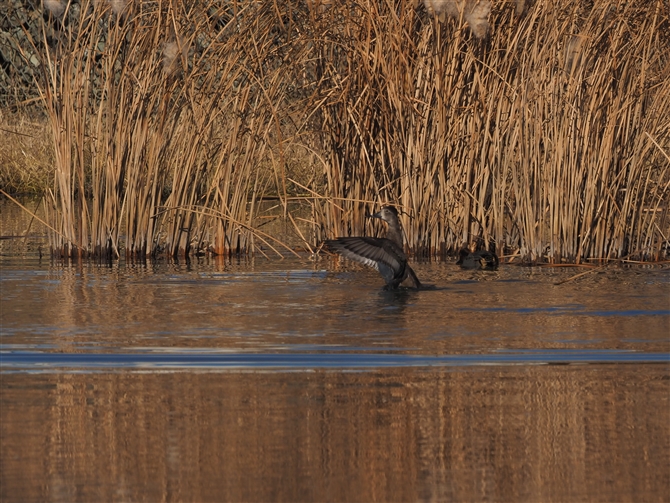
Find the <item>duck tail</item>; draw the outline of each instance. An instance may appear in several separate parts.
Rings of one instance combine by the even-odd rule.
[[[419,289],[422,287],[421,283],[416,275],[412,269],[408,264],[407,267],[408,277],[413,285],[414,288]]]

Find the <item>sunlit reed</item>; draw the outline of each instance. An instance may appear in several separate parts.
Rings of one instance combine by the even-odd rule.
[[[532,261],[580,261],[632,256],[655,260],[667,253],[670,224],[668,217],[669,165],[666,152],[670,144],[670,34],[669,11],[662,1],[643,5],[598,1],[589,6],[576,2],[538,2],[521,18],[515,5],[502,3],[492,14],[489,38],[482,44],[454,15],[441,21],[423,16],[421,11],[397,3],[393,13],[386,3],[362,3],[329,15],[321,51],[324,71],[322,79],[332,85],[333,95],[323,109],[326,146],[331,161],[327,166],[327,193],[334,198],[318,217],[327,231],[339,235],[365,233],[364,208],[392,200],[406,211],[403,223],[411,250],[419,256],[451,252],[474,240],[484,249],[495,244],[498,251]],[[449,10],[462,2],[446,2]]]
[[[49,215],[57,231],[51,238],[56,255],[119,256],[122,242],[128,257],[143,257],[163,252],[175,258],[197,252],[220,254],[251,251],[254,244],[254,203],[268,187],[268,170],[259,173],[260,162],[270,165],[281,162],[281,154],[267,152],[270,136],[275,147],[281,143],[281,131],[275,127],[284,84],[278,77],[280,69],[267,70],[274,48],[271,17],[257,5],[247,2],[208,5],[209,11],[170,2],[156,4],[86,1],[80,4],[79,16],[64,32],[60,46],[43,53],[44,78],[38,82],[52,126],[56,153],[56,172]],[[49,47],[45,25],[43,47]]]
[[[56,172],[51,198],[52,246],[58,255],[116,256],[124,251],[129,256],[247,253],[281,246],[259,230],[257,202],[268,195],[278,199],[281,216],[289,220],[311,250],[325,238],[373,232],[364,216],[385,201],[398,205],[410,250],[416,256],[444,255],[472,242],[527,261],[574,262],[620,258],[660,259],[668,252],[670,232],[668,213],[670,122],[670,12],[662,0],[640,4],[625,2],[498,2],[459,0],[448,2],[321,2],[122,2],[82,1],[76,18],[69,3],[60,15],[68,17],[56,47],[47,40],[48,24],[32,51],[40,54],[44,75],[39,84],[54,133]],[[308,221],[292,213],[295,202],[310,205],[312,216]],[[44,2],[55,17],[61,2]],[[302,162],[289,157],[302,151]]]

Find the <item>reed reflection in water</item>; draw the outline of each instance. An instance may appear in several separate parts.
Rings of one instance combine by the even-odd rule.
[[[553,501],[662,501],[670,494],[668,372],[664,365],[630,366],[603,365],[449,369],[445,370],[397,369],[362,372],[209,372],[2,375],[2,473],[0,494],[2,501]]]
[[[212,264],[170,265],[162,264],[146,267],[79,265],[61,267],[7,262],[3,264],[2,287],[4,313],[2,345],[13,350],[39,350],[63,353],[124,353],[136,351],[201,351],[270,353],[300,351],[380,351],[424,355],[490,354],[497,351],[528,350],[609,350],[670,353],[668,334],[670,317],[669,270],[614,270],[560,286],[552,284],[572,276],[575,270],[509,267],[493,272],[462,271],[452,263],[414,264],[419,276],[436,285],[436,290],[415,292],[383,292],[379,274],[366,268],[328,269],[331,263],[294,260],[221,267]]]
[[[465,272],[450,263],[415,264],[418,276],[436,284],[435,291],[383,293],[377,272],[305,261],[220,266],[203,262],[182,266],[159,264],[145,267],[80,265],[60,266],[45,262],[14,261],[1,257],[2,333],[0,352],[0,501],[507,501],[665,501],[670,493],[670,349],[667,269],[612,270],[557,287],[553,285],[575,271],[505,266],[491,273]],[[451,367],[406,367],[413,358],[448,357]],[[209,372],[181,366],[192,354],[212,362]],[[246,369],[222,371],[217,362],[247,360]],[[163,355],[171,356],[172,368],[154,365]],[[337,367],[327,368],[322,363],[333,354]],[[104,367],[90,364],[97,357]]]

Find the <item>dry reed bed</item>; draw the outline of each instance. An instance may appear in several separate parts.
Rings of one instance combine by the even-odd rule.
[[[43,44],[31,47],[38,53],[55,34],[48,32],[55,23],[59,40],[53,49],[42,51],[45,73],[38,83],[55,136],[56,173],[51,198],[52,245],[57,255],[119,256],[121,235],[125,237],[125,255],[139,257],[164,252],[173,257],[190,255],[193,247],[218,253],[251,251],[255,239],[272,242],[273,238],[253,229],[254,200],[266,190],[271,169],[261,172],[256,165],[263,160],[275,169],[281,162],[281,153],[272,156],[266,150],[268,145],[281,146],[281,130],[278,126],[283,79],[280,66],[276,63],[273,19],[252,3],[189,8],[180,2],[141,2],[122,5],[85,1],[68,5],[45,23]],[[240,17],[248,22],[242,26],[237,22]]]
[[[319,217],[338,234],[364,232],[364,214],[370,202],[394,201],[415,218],[403,218],[410,247],[415,254],[439,254],[471,241],[517,253],[528,260],[571,261],[632,256],[657,260],[669,238],[668,204],[670,128],[670,27],[667,3],[594,2],[589,8],[578,2],[537,2],[525,16],[517,17],[511,3],[497,3],[488,42],[475,39],[457,20],[438,23],[401,4],[393,10],[385,2],[358,4],[359,8],[339,14],[346,19],[325,37],[324,60],[342,59],[350,63],[330,64],[327,76],[340,93],[324,111],[329,150],[328,193],[334,200]]]
[[[670,11],[662,0],[638,4],[597,0],[591,3],[537,1],[520,17],[511,2],[494,2],[488,38],[477,39],[460,19],[437,20],[423,6],[401,1],[311,2],[205,2],[193,6],[169,2],[80,2],[44,23],[44,40],[25,50],[27,58],[39,53],[45,72],[39,83],[55,136],[56,178],[51,194],[52,246],[60,254],[118,255],[123,235],[127,255],[144,256],[161,252],[180,257],[201,249],[215,253],[245,252],[282,245],[259,229],[257,200],[269,194],[279,198],[282,213],[300,231],[302,225],[288,204],[296,199],[311,206],[312,214],[304,239],[308,247],[329,236],[370,233],[364,214],[382,202],[394,202],[406,212],[403,221],[410,250],[417,255],[441,255],[472,241],[534,261],[552,262],[620,258],[658,259],[668,251],[670,164]],[[285,152],[307,151],[319,175],[296,180]],[[59,42],[49,51],[43,50],[52,38],[55,25]]]

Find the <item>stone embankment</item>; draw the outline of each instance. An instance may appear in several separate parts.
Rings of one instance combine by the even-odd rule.
[[[41,71],[41,64],[36,49],[43,47],[42,23],[45,19],[49,23],[49,14],[44,11],[41,0],[5,0],[5,6],[0,11],[0,108],[13,108],[32,103],[38,98],[39,94],[34,82],[35,72]],[[52,28],[54,24],[52,19]]]

